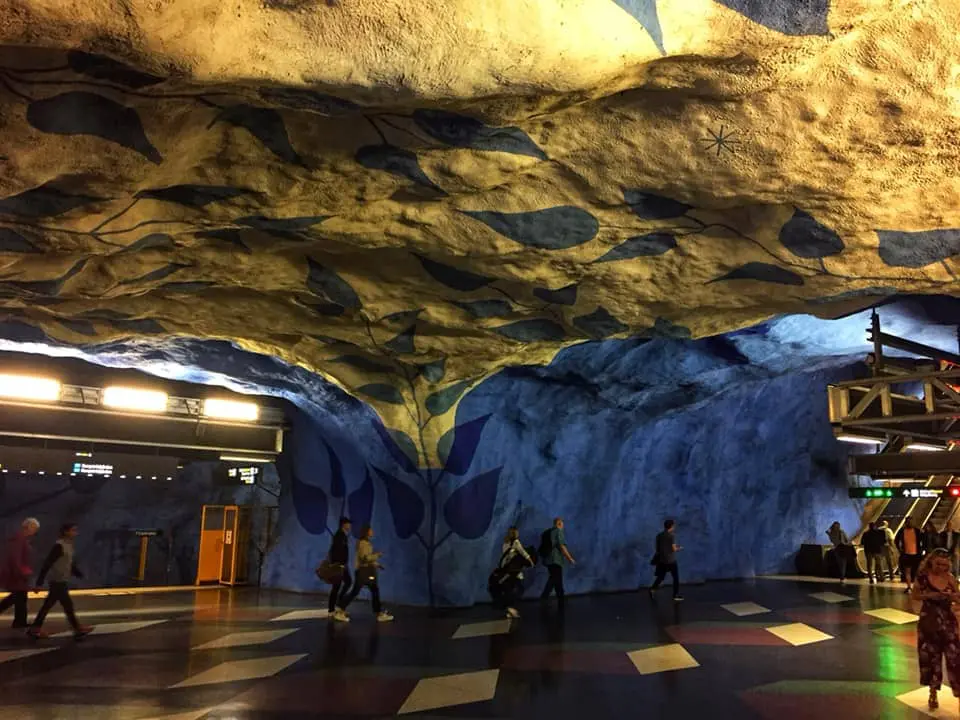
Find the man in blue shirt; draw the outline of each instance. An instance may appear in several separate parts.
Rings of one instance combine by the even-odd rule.
[[[551,591],[555,591],[558,601],[562,605],[564,601],[563,572],[562,564],[565,560],[572,565],[576,564],[565,543],[564,524],[562,518],[558,517],[554,519],[553,528],[549,531],[550,541],[549,552],[543,557],[544,563],[547,567],[549,575],[546,585],[541,595],[541,600],[547,600]]]

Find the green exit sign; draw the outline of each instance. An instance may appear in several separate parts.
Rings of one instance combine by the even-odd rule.
[[[895,491],[890,488],[849,488],[849,498],[866,498],[870,499],[877,498],[891,498],[895,496]],[[896,493],[898,497],[901,493]]]

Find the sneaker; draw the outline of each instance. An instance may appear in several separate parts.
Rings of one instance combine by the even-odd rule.
[[[685,599],[680,595],[675,595],[673,598],[674,602],[681,602]]]
[[[351,621],[344,611],[337,609],[331,617],[334,621],[347,623]]]
[[[874,578],[872,576],[869,580],[869,583],[872,584],[876,584],[877,582],[878,581]]]
[[[519,612],[515,608],[507,607],[506,614],[507,618],[515,619],[520,617]]]
[[[31,628],[26,631],[28,637],[38,640],[43,639],[47,639],[50,635],[40,628]]]
[[[93,632],[95,628],[94,626],[79,626],[74,632],[74,638],[81,638],[86,636]]]
[[[376,616],[377,622],[390,622],[394,620],[394,616],[393,616],[386,611],[382,611]]]

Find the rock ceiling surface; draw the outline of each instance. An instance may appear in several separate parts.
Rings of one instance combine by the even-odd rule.
[[[81,344],[145,334],[224,338],[320,372],[374,405],[392,427],[448,426],[456,401],[470,384],[509,363],[547,362],[568,343],[608,337],[713,334],[788,312],[830,313],[892,292],[955,293],[960,233],[960,39],[960,3],[915,0],[209,0],[0,0],[0,314],[39,327],[58,341]]]

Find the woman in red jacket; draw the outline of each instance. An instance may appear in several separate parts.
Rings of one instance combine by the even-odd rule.
[[[34,518],[27,518],[22,522],[20,530],[8,540],[5,553],[0,565],[0,587],[10,593],[0,603],[0,615],[12,605],[14,609],[14,620],[12,628],[27,628],[27,594],[31,588],[30,581],[33,574],[31,540],[39,528],[39,522]]]

